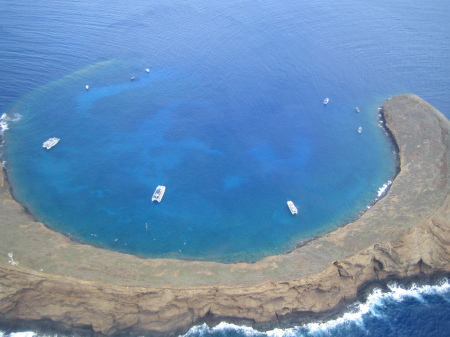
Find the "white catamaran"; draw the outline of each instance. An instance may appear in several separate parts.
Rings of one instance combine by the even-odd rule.
[[[50,149],[57,144],[60,140],[59,138],[53,137],[49,139],[43,143],[43,147],[47,149],[48,150]]]
[[[153,194],[152,198],[152,202],[156,200],[156,201],[161,202],[162,199],[165,192],[166,187],[161,185],[158,185],[154,193]]]

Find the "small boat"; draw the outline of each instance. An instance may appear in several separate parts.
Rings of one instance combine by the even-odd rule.
[[[149,70],[151,69],[147,68],[144,70],[148,73],[151,71]]]
[[[292,201],[287,201],[287,206],[288,204],[289,209],[293,215],[298,213],[298,211],[296,207]]]
[[[325,98],[323,102],[323,104],[326,104],[324,105],[328,104],[329,100],[329,98]]]
[[[135,78],[137,77],[133,76],[131,77],[131,81],[135,80]]]
[[[47,149],[48,150],[55,146],[60,140],[59,138],[53,137],[51,138],[50,138],[46,141],[43,143],[43,147]]]
[[[162,199],[165,192],[166,187],[161,185],[158,185],[152,197],[152,202],[156,200],[156,201],[161,202]]]
[[[86,90],[89,90],[89,85],[87,85],[85,86]]]
[[[361,133],[362,132],[362,128],[361,125],[358,129],[358,133]]]
[[[360,111],[359,107],[356,107],[355,110],[358,114]]]

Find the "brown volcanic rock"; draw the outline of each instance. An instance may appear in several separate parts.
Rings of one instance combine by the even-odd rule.
[[[109,335],[121,333],[151,333],[155,335],[176,335],[201,322],[216,322],[222,318],[262,328],[304,321],[329,313],[356,298],[358,290],[369,283],[378,280],[445,273],[450,272],[450,222],[449,169],[450,123],[442,114],[415,95],[399,95],[386,102],[383,108],[387,126],[396,140],[399,150],[401,169],[388,194],[356,221],[340,228],[285,255],[269,257],[253,264],[224,264],[208,262],[192,262],[164,259],[148,260],[78,244],[34,221],[23,210],[10,196],[6,182],[0,190],[0,256],[5,256],[0,261],[0,323],[7,324],[26,322],[36,322],[67,330],[86,329]],[[19,261],[18,267],[7,264],[7,254],[10,250]]]

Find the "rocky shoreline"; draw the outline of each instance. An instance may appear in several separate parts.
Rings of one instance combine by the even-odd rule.
[[[356,299],[359,291],[371,283],[385,280],[448,274],[450,270],[450,152],[450,123],[440,112],[415,95],[406,94],[393,97],[384,104],[383,111],[387,127],[396,141],[400,158],[400,170],[387,195],[355,221],[310,242],[287,254],[269,257],[254,263],[227,264],[163,259],[142,259],[134,256],[108,251],[77,243],[37,222],[25,212],[22,206],[13,200],[5,180],[0,187],[0,264],[0,325],[7,327],[30,326],[34,325],[64,331],[80,331],[108,335],[128,335],[151,334],[155,336],[173,336],[187,331],[191,326],[205,322],[212,324],[222,320],[245,324],[261,329],[299,324],[335,314],[337,310]],[[10,251],[19,265],[7,263]]]

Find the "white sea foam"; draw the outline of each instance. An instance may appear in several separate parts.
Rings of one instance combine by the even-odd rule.
[[[393,182],[389,180],[388,182],[378,189],[377,195],[378,193],[378,198],[381,197],[392,183]]]
[[[238,333],[243,336],[262,336],[265,334],[250,327],[244,326],[240,326],[230,323],[222,322],[217,325],[213,327],[209,327],[206,323],[201,325],[192,327],[183,337],[196,337],[208,334],[211,334],[219,332],[224,333],[228,331],[232,331]],[[286,335],[281,335],[284,336]]]
[[[384,292],[379,289],[375,289],[368,297],[364,303],[359,302],[355,304],[355,310],[349,313],[345,313],[342,317],[322,323],[311,323],[304,326],[308,332],[326,331],[335,328],[340,325],[353,323],[363,329],[364,329],[363,316],[369,313],[373,316],[380,318],[384,318],[383,307],[390,302],[399,302],[412,297],[421,302],[425,301],[423,297],[424,294],[437,295],[447,293],[450,289],[450,284],[448,279],[443,279],[439,285],[430,285],[418,286],[414,284],[408,288],[404,288],[396,283],[392,283],[388,284],[389,292]]]
[[[8,130],[7,116],[5,112],[0,118],[0,134],[1,134],[6,130]]]
[[[4,131],[9,129],[9,123],[12,122],[16,122],[20,120],[22,116],[20,114],[16,113],[11,114],[3,113],[0,118],[0,133],[1,135]]]
[[[408,288],[407,289],[403,288],[396,283],[392,283],[388,284],[390,291],[388,294],[391,294],[391,298],[394,300],[399,301],[407,297],[414,297],[419,300],[423,301],[422,295],[436,295],[446,293],[450,291],[450,283],[448,279],[443,279],[439,284],[435,285],[425,285],[419,286],[415,284]]]
[[[17,332],[13,333],[5,334],[2,332],[0,332],[0,337],[33,337],[37,336],[37,333],[30,331],[26,331],[28,332]]]

